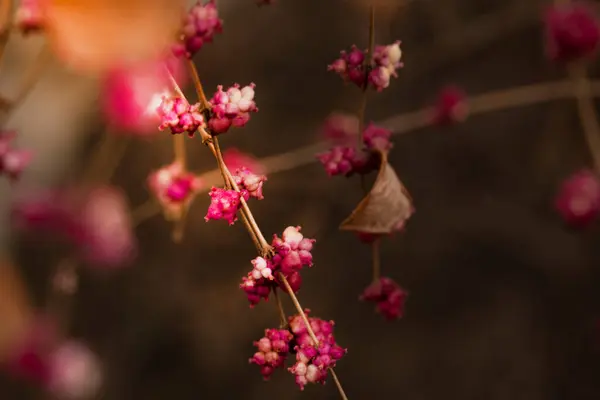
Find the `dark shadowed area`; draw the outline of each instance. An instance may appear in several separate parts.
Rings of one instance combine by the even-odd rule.
[[[318,162],[269,175],[264,200],[251,204],[262,230],[269,237],[290,225],[301,225],[306,236],[316,238],[314,269],[304,270],[300,300],[315,316],[336,320],[336,339],[349,350],[336,369],[350,400],[396,399],[417,400],[557,400],[561,399],[594,400],[600,398],[600,337],[595,325],[600,313],[600,256],[597,225],[583,232],[567,229],[553,209],[553,196],[562,179],[591,163],[573,98],[474,115],[456,127],[417,129],[395,137],[390,161],[413,197],[416,209],[405,232],[383,241],[382,270],[410,292],[404,318],[389,323],[357,298],[371,278],[370,249],[350,234],[336,229],[363,196],[358,178],[328,178]],[[265,328],[278,326],[278,315],[274,302],[262,303],[252,310],[238,286],[255,256],[253,245],[241,223],[229,228],[223,221],[203,222],[210,197],[202,193],[193,204],[182,244],[171,242],[171,225],[157,215],[137,227],[141,252],[133,267],[101,276],[84,269],[74,311],[73,336],[84,338],[105,362],[106,385],[100,398],[109,400],[212,399],[339,399],[333,382],[299,391],[289,373],[279,370],[267,384],[248,360]],[[368,46],[368,1],[359,0],[278,0],[274,5],[258,8],[249,0],[224,7],[224,32],[194,58],[208,93],[218,85],[255,82],[258,112],[245,128],[222,136],[222,148],[233,146],[261,158],[317,143],[320,124],[331,111],[356,111],[361,93],[325,69],[349,45]],[[444,84],[460,84],[469,96],[516,86],[566,79],[566,72],[545,60],[540,14],[547,2],[514,0],[380,0],[376,15],[376,42],[385,44],[401,38],[405,66],[386,91],[369,97],[367,121],[381,121],[429,105]],[[143,183],[149,171],[172,160],[171,136],[166,133],[153,141],[136,141],[128,149],[112,183],[126,189],[134,208],[149,199]],[[28,236],[15,242],[18,263],[41,308],[48,276],[62,254],[52,245]],[[215,168],[214,159],[199,140],[188,142],[190,166],[199,172]],[[7,400],[40,398],[37,392],[5,380]],[[86,162],[90,149],[81,148],[80,163]],[[283,298],[287,312],[295,313],[289,298]]]

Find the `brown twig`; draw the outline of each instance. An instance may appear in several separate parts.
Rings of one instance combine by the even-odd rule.
[[[11,14],[13,0],[0,0],[0,63],[4,56],[7,44],[9,40],[11,32],[12,20]]]
[[[586,69],[584,65],[577,65],[570,68],[569,73],[576,91],[576,96],[578,113],[582,126],[585,140],[591,154],[595,170],[600,174],[600,126],[597,117],[594,103],[591,83],[587,75]]]
[[[287,324],[287,319],[280,296],[278,295],[278,291],[277,287],[274,287],[272,291],[274,296],[278,311],[280,320],[280,329],[282,329],[286,327],[288,323]]]

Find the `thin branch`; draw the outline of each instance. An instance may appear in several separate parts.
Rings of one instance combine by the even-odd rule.
[[[578,112],[581,122],[585,139],[588,147],[591,154],[595,170],[600,173],[600,126],[597,118],[591,83],[587,75],[586,68],[582,65],[570,67],[569,74],[576,89],[576,95]]]
[[[282,329],[286,327],[288,323],[287,320],[286,316],[280,296],[279,296],[277,287],[274,287],[272,291],[274,296],[278,311],[280,320],[280,329]]]
[[[193,80],[196,91],[202,107],[202,109],[210,109],[210,104],[205,94],[199,75],[197,68],[192,60],[188,58],[187,62],[189,70]]]

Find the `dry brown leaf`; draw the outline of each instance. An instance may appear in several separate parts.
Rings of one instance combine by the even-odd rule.
[[[382,154],[380,167],[377,178],[370,192],[359,204],[347,219],[340,224],[340,229],[365,233],[378,234],[388,234],[399,229],[414,211],[409,193],[401,182],[392,166],[388,163],[386,154]]]

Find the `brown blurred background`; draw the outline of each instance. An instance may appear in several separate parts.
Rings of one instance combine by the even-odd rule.
[[[600,398],[600,337],[594,326],[600,313],[598,227],[580,233],[566,229],[552,209],[552,198],[559,182],[574,171],[591,163],[572,99],[476,116],[455,127],[422,129],[396,138],[391,160],[415,200],[416,211],[405,233],[383,243],[383,270],[411,292],[404,319],[388,324],[357,296],[370,279],[370,250],[349,233],[337,232],[337,226],[362,196],[357,179],[328,179],[318,163],[269,176],[264,201],[252,204],[257,218],[265,233],[280,233],[287,225],[302,225],[305,234],[316,238],[315,268],[306,271],[299,300],[317,316],[336,320],[337,340],[350,351],[336,369],[350,399],[581,400]],[[275,305],[262,303],[252,311],[238,285],[255,251],[241,224],[230,228],[223,223],[203,223],[209,196],[200,196],[193,205],[184,242],[177,246],[170,241],[170,226],[158,216],[140,225],[137,231],[142,251],[133,268],[101,277],[84,270],[75,309],[73,335],[86,339],[105,361],[107,383],[101,398],[110,400],[199,399],[337,399],[333,383],[299,392],[290,373],[277,372],[270,383],[262,382],[258,369],[247,362],[264,328],[277,325]],[[256,82],[259,111],[245,129],[227,135],[221,142],[264,158],[316,142],[319,125],[332,110],[354,111],[360,95],[354,87],[345,87],[325,66],[352,43],[366,47],[368,26],[367,0],[279,1],[271,7],[256,8],[252,1],[219,0],[225,22],[224,32],[195,59],[208,92],[218,84]],[[369,98],[368,120],[378,121],[428,105],[442,85],[455,82],[472,95],[525,84],[563,79],[566,72],[545,61],[539,11],[548,2],[513,0],[380,0],[376,18],[377,43],[403,40],[405,68],[387,91]],[[94,83],[68,78],[59,70],[51,70],[20,112],[51,106],[59,110],[47,118],[63,135],[54,136],[26,126],[23,141],[42,148],[45,164],[36,164],[27,181],[32,186],[68,178],[85,161],[91,144],[103,128],[94,111]],[[113,182],[126,188],[134,207],[149,198],[142,182],[150,170],[171,161],[171,139],[166,134],[151,142],[139,141],[129,148]],[[38,305],[42,307],[47,277],[60,255],[53,244],[29,237],[13,240],[16,258]],[[211,156],[199,142],[189,150],[191,167],[200,171],[215,168]],[[34,390],[6,380],[2,382],[1,399],[30,399],[37,395]],[[66,163],[68,148],[73,148],[73,162]],[[13,51],[15,63],[28,58]],[[61,107],[53,103],[60,89]],[[76,99],[87,96],[85,107]]]

